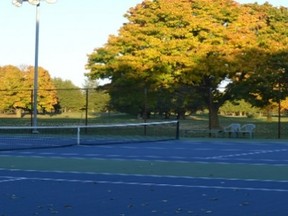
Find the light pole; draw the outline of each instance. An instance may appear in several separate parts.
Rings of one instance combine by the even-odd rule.
[[[35,45],[35,54],[34,73],[34,77],[33,96],[33,124],[32,122],[33,129],[32,133],[37,133],[37,105],[38,83],[38,60],[39,40],[39,13],[40,1],[42,0],[12,0],[12,4],[13,4],[18,7],[22,6],[23,2],[27,2],[31,4],[32,5],[36,6],[36,26]],[[44,0],[48,3],[54,3],[57,1],[55,0]]]

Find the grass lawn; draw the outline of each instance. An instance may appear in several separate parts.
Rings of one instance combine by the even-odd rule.
[[[269,122],[266,117],[250,118],[245,117],[219,116],[219,118],[220,126],[223,127],[227,126],[232,123],[240,123],[241,125],[249,123],[255,124],[256,126],[255,134],[255,138],[264,139],[278,139],[278,117],[273,117]],[[185,120],[181,120],[181,125],[182,129],[188,129],[186,128],[195,129],[208,129],[208,115],[194,115],[196,116],[189,117]],[[288,118],[286,115],[285,117],[281,117],[280,128],[280,135],[281,139],[287,139],[288,137]]]

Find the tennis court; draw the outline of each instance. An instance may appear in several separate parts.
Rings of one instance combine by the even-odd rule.
[[[280,216],[288,215],[288,161],[287,157],[288,145],[284,140],[280,141],[237,139],[212,139],[200,140],[179,140],[88,146],[73,146],[65,148],[33,149],[0,152],[0,215],[10,216],[27,215],[59,215],[63,216],[96,215],[134,216],[143,215],[236,215]]]

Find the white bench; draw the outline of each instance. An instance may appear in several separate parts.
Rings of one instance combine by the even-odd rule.
[[[239,136],[241,133],[244,137],[247,133],[251,139],[254,135],[254,131],[256,127],[254,124],[245,124],[241,126],[241,124],[237,123],[233,123],[228,126],[223,128],[224,135],[227,134],[228,134],[229,137],[239,137]]]
[[[251,139],[252,137],[253,139],[254,133],[254,131],[256,127],[256,125],[252,124],[245,124],[243,125],[242,125],[240,129],[240,133],[241,133],[245,136],[247,133]]]
[[[239,137],[239,134],[241,126],[239,123],[233,123],[229,125],[228,126],[223,128],[224,135],[227,134],[228,134],[229,137]]]

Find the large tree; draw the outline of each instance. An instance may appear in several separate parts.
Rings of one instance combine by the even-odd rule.
[[[129,104],[130,99],[123,100],[118,90],[127,88],[124,96],[129,97],[129,87],[133,91],[135,103],[142,94],[144,89],[148,89],[149,95],[157,95],[159,91],[173,94],[185,89],[193,89],[193,95],[201,96],[210,112],[210,127],[219,127],[218,112],[219,108],[224,102],[238,95],[229,88],[235,88],[231,83],[225,91],[219,91],[219,85],[225,80],[236,81],[236,75],[243,71],[251,72],[255,66],[265,59],[261,53],[268,50],[275,52],[278,48],[277,37],[270,37],[267,48],[263,49],[263,42],[274,29],[283,27],[283,20],[269,20],[267,15],[270,10],[280,11],[268,4],[263,6],[253,5],[242,5],[232,0],[146,0],[130,9],[126,15],[128,22],[119,31],[118,36],[110,36],[107,44],[100,48],[96,49],[89,56],[87,67],[90,71],[89,78],[111,78],[110,90],[116,92],[119,100],[124,104]],[[255,59],[250,51],[255,49],[261,52]],[[142,93],[136,95],[135,87]],[[244,56],[240,62],[238,56]],[[141,101],[133,106],[140,105]],[[270,26],[272,21],[275,26]],[[190,104],[196,101],[190,100]],[[263,31],[263,35],[258,33]]]
[[[34,67],[31,66],[19,68],[11,65],[0,67],[0,95],[2,99],[0,106],[1,111],[13,110],[19,113],[24,110],[27,111],[31,111],[33,102],[32,101],[32,96],[34,87]],[[37,111],[47,112],[46,111],[50,112],[54,110],[54,106],[58,103],[55,88],[52,82],[48,71],[41,67],[39,67],[38,74],[39,72],[38,89],[38,103]]]
[[[84,107],[85,101],[83,94],[80,88],[76,86],[69,80],[64,80],[60,78],[54,78],[53,80],[53,84],[54,84],[57,91],[58,102],[57,110],[63,112],[67,112],[78,111],[82,108]]]
[[[284,99],[288,96],[287,86],[288,80],[288,9],[283,7],[279,8],[275,8],[268,4],[261,5],[254,4],[252,5],[248,5],[247,8],[253,9],[254,13],[257,13],[261,20],[255,30],[257,33],[257,47],[252,47],[237,55],[234,59],[235,64],[241,65],[241,70],[238,71],[237,76],[234,76],[233,81],[230,88],[233,93],[241,92],[240,96],[248,101],[255,106],[260,107],[270,107],[274,103]]]
[[[31,110],[31,92],[25,81],[25,78],[23,72],[17,67],[10,65],[5,65],[7,66],[0,67],[0,95],[1,99],[0,108],[1,111],[9,111],[13,110],[15,111],[19,110],[20,111],[23,109]]]

